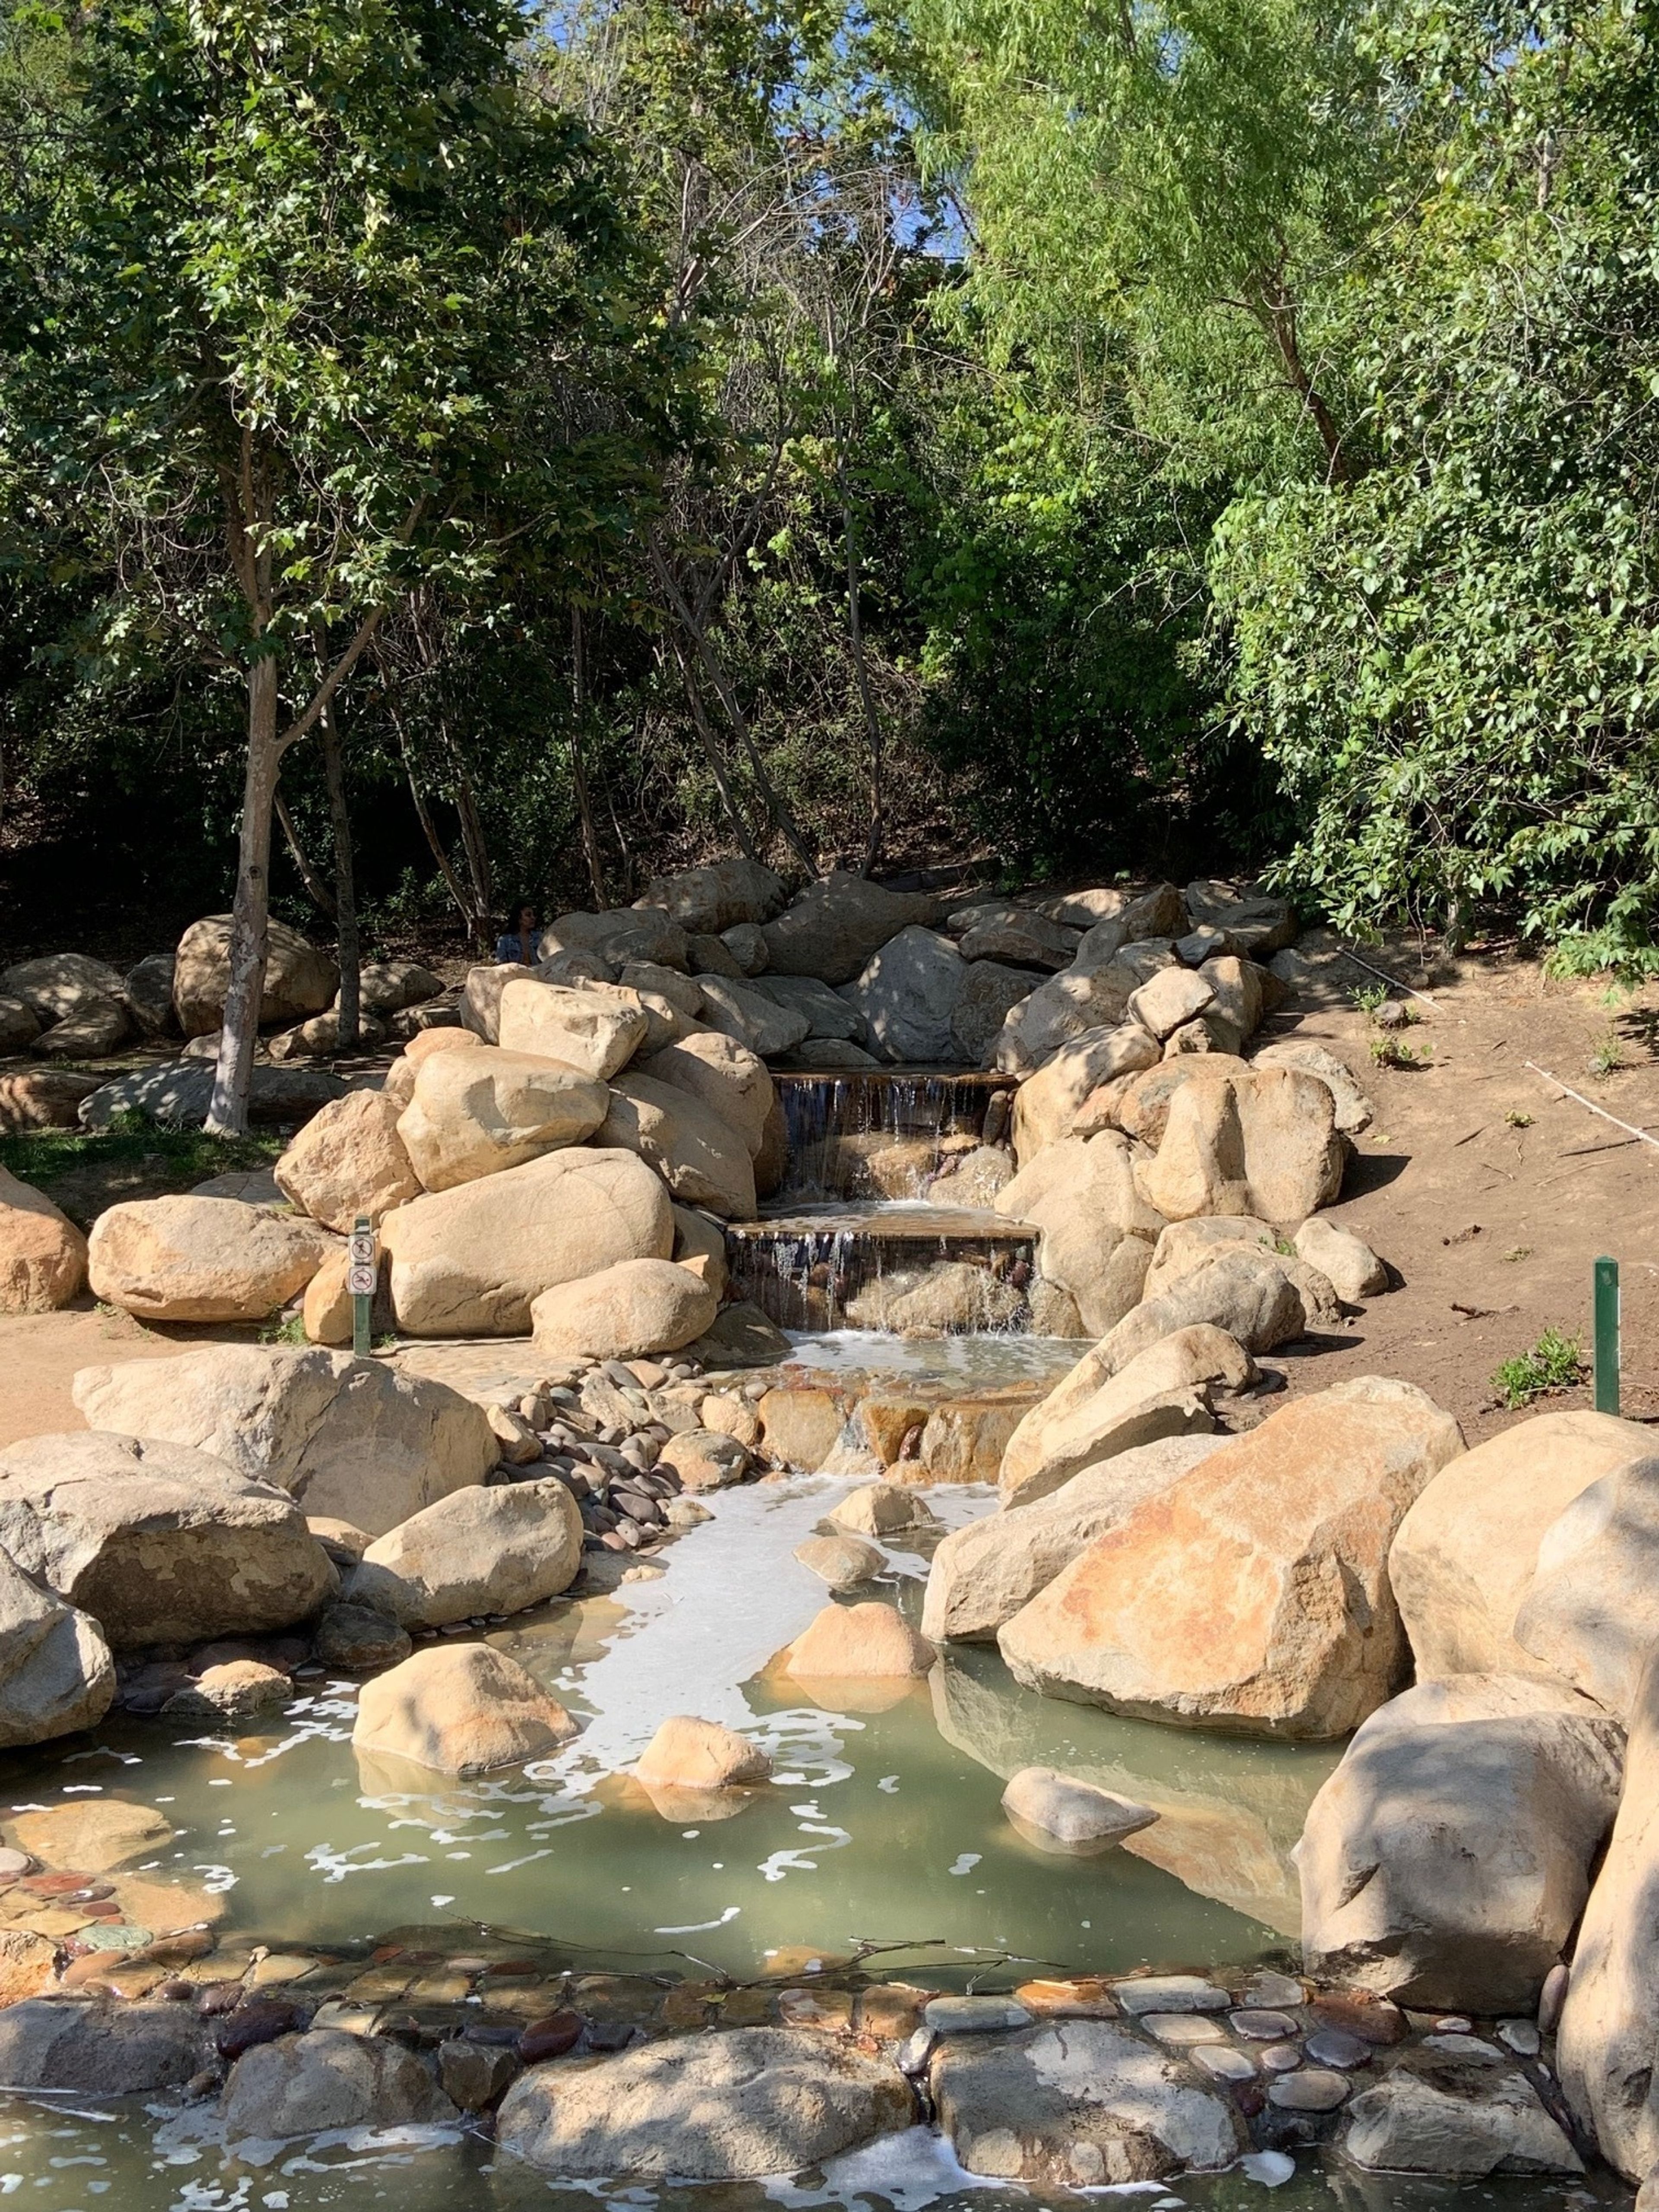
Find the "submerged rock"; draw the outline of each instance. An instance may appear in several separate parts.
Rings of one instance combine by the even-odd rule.
[[[575,1723],[521,1666],[487,1644],[458,1643],[424,1650],[363,1686],[351,1741],[361,1759],[393,1760],[453,1776],[477,1773],[544,1756],[575,1734]]]
[[[1012,1778],[1001,1797],[1004,1810],[1022,1834],[1059,1850],[1101,1850],[1154,1823],[1160,1816],[1152,1808],[1048,1767],[1024,1767]]]

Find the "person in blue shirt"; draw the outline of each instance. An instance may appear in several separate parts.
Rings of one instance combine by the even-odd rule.
[[[514,908],[509,932],[498,939],[495,954],[496,963],[514,963],[534,967],[538,959],[538,931],[536,909],[532,904],[525,902]]]

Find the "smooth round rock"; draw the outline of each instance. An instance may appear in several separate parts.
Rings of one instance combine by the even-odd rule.
[[[1376,2046],[1389,2046],[1402,2040],[1408,2028],[1403,2012],[1386,1998],[1365,1999],[1334,1996],[1319,1996],[1311,2001],[1310,2010],[1321,2023],[1343,2028]]]
[[[1349,2071],[1371,2063],[1374,2047],[1346,2030],[1328,2027],[1320,2028],[1306,2039],[1305,2051],[1307,2057],[1316,2065]]]
[[[586,2023],[582,2014],[564,2008],[529,2025],[520,2035],[517,2046],[519,2057],[529,2066],[566,2055],[580,2039]]]
[[[1261,2052],[1261,2063],[1268,2071],[1277,2074],[1286,2074],[1301,2066],[1302,2054],[1299,2045],[1292,2043],[1280,2043],[1267,2046]]]
[[[34,1863],[27,1853],[13,1849],[0,1849],[0,1881],[14,1881],[28,1874]]]
[[[1262,1968],[1254,1974],[1243,1991],[1243,2001],[1245,2007],[1280,2008],[1299,2005],[1305,2001],[1304,1985],[1296,1977]]]
[[[1522,2019],[1504,2021],[1498,2028],[1498,2039],[1517,2055],[1527,2057],[1536,2057],[1541,2050],[1541,2036],[1538,2027],[1532,2021]]]
[[[1306,2112],[1322,2112],[1334,2110],[1346,2100],[1352,2085],[1343,2075],[1322,2069],[1306,2069],[1274,2082],[1269,2092],[1269,2102],[1279,2109]]]
[[[1299,2024],[1283,2011],[1250,2008],[1234,2011],[1230,2017],[1230,2024],[1236,2033],[1248,2040],[1264,2042],[1281,2041],[1299,2033]]]
[[[1190,2054],[1194,2063],[1216,2080],[1230,2083],[1254,2081],[1257,2070],[1250,2055],[1224,2043],[1193,2048]]]

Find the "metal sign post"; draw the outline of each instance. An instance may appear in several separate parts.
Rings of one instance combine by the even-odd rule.
[[[1619,1265],[1616,1260],[1603,1255],[1594,1261],[1594,1403],[1597,1412],[1618,1415],[1620,1403],[1620,1300]]]
[[[358,1216],[349,1242],[347,1287],[353,1304],[353,1356],[362,1360],[370,1357],[372,1304],[376,1287],[375,1239],[368,1217]]]

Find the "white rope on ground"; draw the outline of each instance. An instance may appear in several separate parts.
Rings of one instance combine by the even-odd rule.
[[[1659,1140],[1647,1132],[1614,1116],[1566,1085],[1558,1077],[1529,1060],[1523,1063],[1526,1067],[1557,1086],[1559,1090],[1592,1113],[1634,1138],[1659,1150]]]
[[[1366,961],[1346,945],[1342,950],[1344,957],[1372,975],[1389,985],[1393,989],[1420,1000],[1424,1003],[1437,1009],[1437,1002],[1428,994],[1401,982],[1396,978]]]

